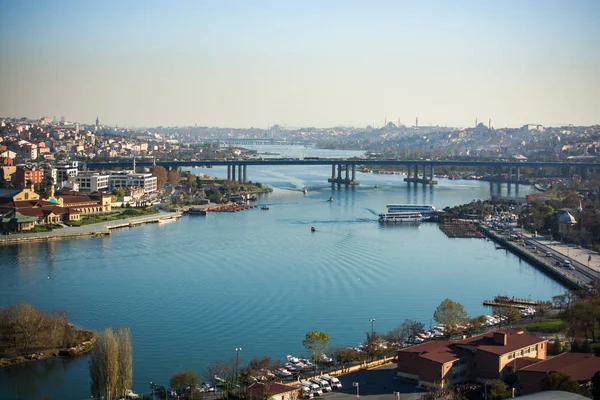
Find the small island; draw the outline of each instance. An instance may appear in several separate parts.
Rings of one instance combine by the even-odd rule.
[[[89,331],[76,329],[67,319],[66,311],[50,312],[42,311],[27,303],[19,303],[8,307],[0,309],[0,368],[7,367],[26,362],[60,356],[65,357],[75,357],[89,352],[94,346],[96,339],[96,333]]]

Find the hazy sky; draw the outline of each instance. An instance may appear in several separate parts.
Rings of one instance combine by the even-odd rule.
[[[200,125],[231,127],[266,127],[276,123],[289,126],[382,125],[385,120],[413,125],[418,115],[420,125],[470,126],[478,119],[486,123],[490,117],[495,127],[518,126],[528,123],[592,125],[600,122],[600,0],[440,1],[285,1],[184,1],[0,0],[0,116],[22,117],[64,116],[69,120],[92,124],[98,115],[102,123],[121,126]]]

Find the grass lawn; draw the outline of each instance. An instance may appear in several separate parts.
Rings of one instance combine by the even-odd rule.
[[[556,317],[558,318],[548,318],[539,320],[530,324],[525,325],[521,326],[529,332],[546,333],[558,333],[562,331],[566,328],[566,323],[563,319]]]
[[[158,213],[157,209],[151,208],[113,208],[111,214],[100,215],[96,215],[82,218],[80,225],[87,225],[99,223],[104,222],[120,220],[128,218],[135,217],[150,215]]]

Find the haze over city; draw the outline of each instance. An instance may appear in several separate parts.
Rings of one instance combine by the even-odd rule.
[[[178,2],[145,1],[109,2],[41,1],[19,2],[0,0],[0,115],[18,117],[66,116],[69,120],[92,124],[98,115],[104,124],[124,126],[195,125],[265,128],[274,124],[292,126],[383,125],[385,121],[413,125],[417,116],[421,125],[471,126],[478,119],[499,127],[536,123],[546,125],[590,125],[598,123],[600,80],[600,3],[596,1],[496,1],[492,2],[454,1],[401,2],[311,1],[278,2],[274,1]]]

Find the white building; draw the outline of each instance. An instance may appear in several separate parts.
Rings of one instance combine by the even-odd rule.
[[[90,172],[85,172],[72,177],[69,180],[79,185],[79,191],[86,192],[93,192],[108,191],[109,185],[109,180],[110,176],[105,174],[96,173]]]
[[[134,173],[130,171],[123,171],[119,172],[111,172],[109,179],[109,190],[113,190],[122,187],[142,187],[145,193],[155,192],[157,189],[157,178],[150,173]]]
[[[71,163],[63,165],[58,165],[53,168],[48,175],[52,176],[56,185],[57,184],[69,180],[70,177],[76,177],[78,174],[78,161],[72,161]]]

